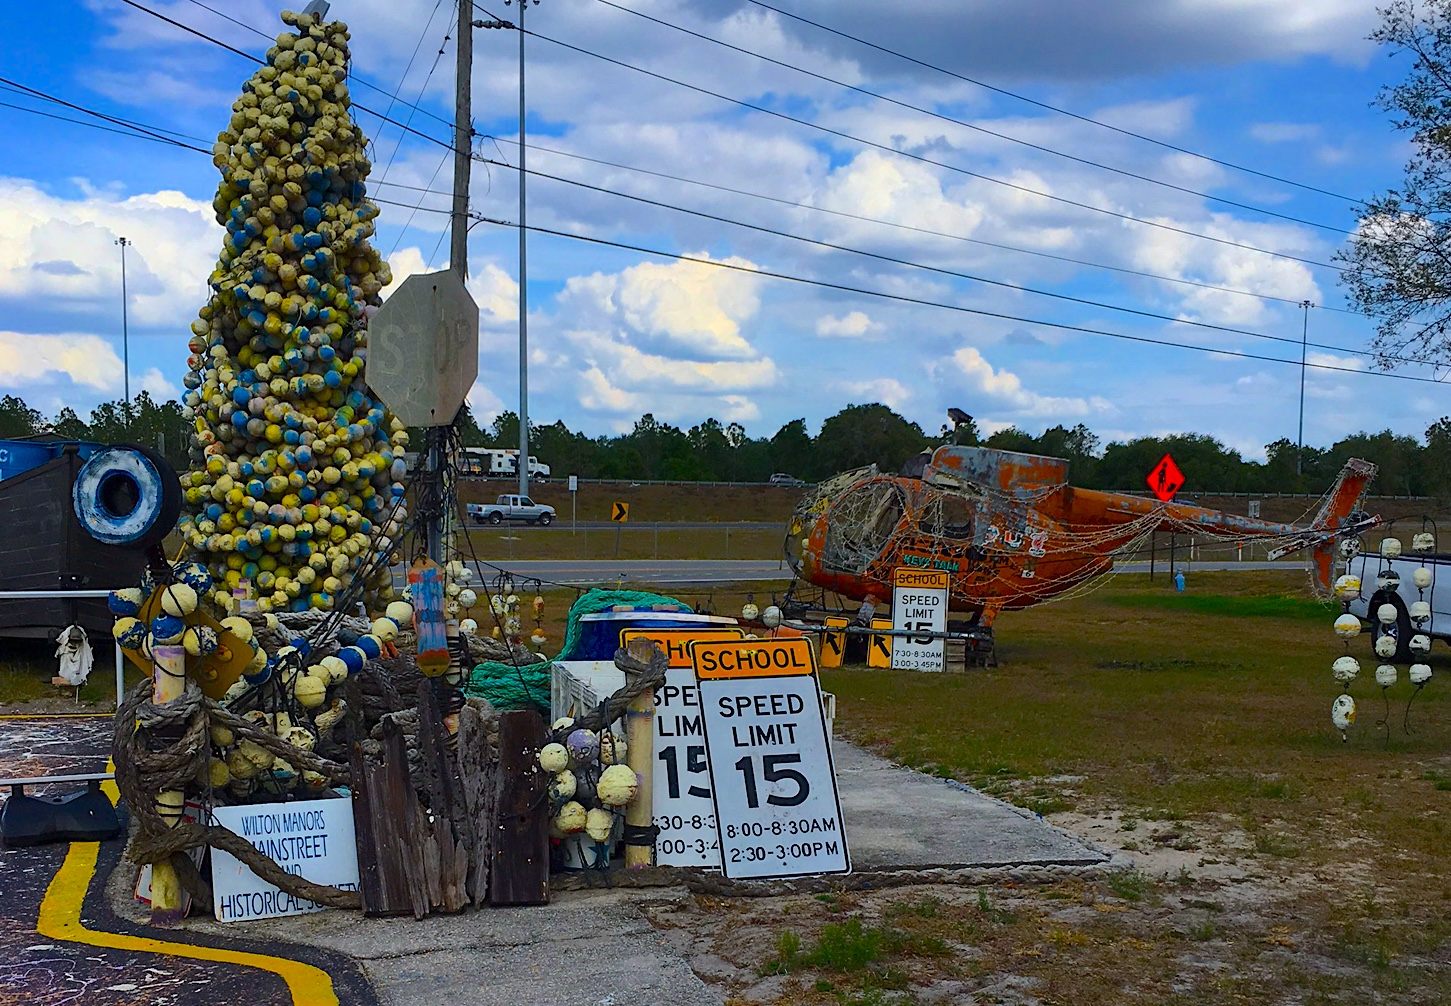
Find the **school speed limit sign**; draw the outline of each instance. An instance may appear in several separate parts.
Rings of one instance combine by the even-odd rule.
[[[894,571],[893,614],[893,628],[901,632],[921,633],[921,635],[898,635],[892,640],[891,667],[897,669],[942,672],[945,668],[945,640],[941,635],[946,629],[949,587],[949,575],[946,571],[899,568]]]
[[[689,644],[698,683],[723,873],[734,879],[849,873],[850,864],[813,650],[805,637],[779,640],[701,641]]]

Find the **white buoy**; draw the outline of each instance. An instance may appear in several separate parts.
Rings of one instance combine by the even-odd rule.
[[[1412,653],[1417,654],[1424,654],[1428,652],[1431,646],[1431,640],[1428,634],[1419,633],[1412,636],[1409,642],[1409,647]]]
[[[1392,664],[1381,664],[1376,667],[1375,676],[1376,684],[1383,688],[1391,687],[1396,683],[1398,672],[1396,666]]]
[[[1432,571],[1427,567],[1421,566],[1412,571],[1412,580],[1414,584],[1418,589],[1423,590],[1431,585],[1433,578]]]
[[[1393,624],[1397,620],[1399,613],[1395,605],[1388,603],[1383,603],[1377,609],[1377,618],[1383,624],[1388,625]]]
[[[1402,544],[1399,538],[1393,537],[1386,537],[1381,541],[1380,548],[1380,553],[1382,557],[1389,558],[1394,558],[1400,556],[1402,552]]]
[[[1361,624],[1358,617],[1349,613],[1345,613],[1336,618],[1334,625],[1334,631],[1337,636],[1347,639],[1356,637],[1361,632]]]
[[[1411,603],[1409,611],[1410,615],[1413,622],[1419,623],[1431,618],[1431,608],[1428,602],[1419,600]]]
[[[1332,672],[1335,680],[1343,684],[1348,684],[1357,676],[1360,670],[1360,664],[1355,658],[1347,655],[1337,658],[1332,665]]]
[[[1429,532],[1421,532],[1414,535],[1412,541],[1412,550],[1419,553],[1425,553],[1434,552],[1436,545],[1435,535]]]
[[[1347,694],[1343,694],[1336,697],[1332,705],[1331,716],[1334,727],[1343,732],[1349,729],[1354,724],[1356,716],[1356,705],[1353,698]]]
[[[1432,675],[1432,669],[1428,664],[1422,663],[1416,663],[1411,665],[1409,672],[1409,677],[1412,683],[1416,685],[1422,685],[1430,679]]]

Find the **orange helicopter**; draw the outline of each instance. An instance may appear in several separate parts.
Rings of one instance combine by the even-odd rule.
[[[1114,562],[1160,531],[1214,539],[1229,546],[1253,540],[1268,545],[1271,559],[1312,547],[1316,580],[1329,591],[1336,539],[1352,537],[1381,522],[1358,509],[1377,466],[1354,458],[1347,463],[1314,520],[1306,526],[1260,520],[1191,505],[1069,486],[1067,460],[981,447],[945,445],[908,463],[905,474],[884,474],[871,468],[835,477],[802,500],[788,524],[786,556],[798,579],[855,600],[891,598],[894,569],[905,567],[949,572],[949,610],[969,615],[968,624],[989,628],[1000,611],[1025,609],[1112,572]]]

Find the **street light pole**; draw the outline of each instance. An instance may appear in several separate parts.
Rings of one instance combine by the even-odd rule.
[[[519,205],[518,210],[519,267],[519,452],[517,460],[519,494],[527,497],[529,490],[529,440],[527,367],[528,363],[527,233],[526,174],[527,148],[525,144],[526,134],[525,10],[530,0],[518,0],[519,13],[517,25],[497,20],[473,22],[477,28],[514,28],[519,34],[518,77],[519,81],[518,146]],[[504,0],[505,6],[511,6],[514,0]],[[532,0],[537,6],[539,0]]]
[[[131,243],[126,237],[120,236],[115,242],[121,249],[122,312],[123,316],[123,384],[126,413],[129,421],[131,409],[131,398],[129,388],[129,342],[128,319],[128,301],[126,277],[126,249]]]
[[[1303,470],[1303,442],[1304,406],[1307,360],[1308,310],[1314,305],[1308,299],[1302,301],[1300,305],[1302,309],[1302,359],[1299,408],[1299,425],[1297,439],[1296,474],[1300,476]]]
[[[524,17],[529,0],[520,0],[518,25],[519,53],[518,67],[519,83],[519,143],[518,147],[519,167],[518,173],[519,185],[518,231],[519,247],[519,421],[520,425],[518,467],[520,496],[527,496],[529,492],[529,437],[527,373],[528,357],[527,317],[528,309],[527,286],[526,167],[526,106],[525,41],[526,37]]]

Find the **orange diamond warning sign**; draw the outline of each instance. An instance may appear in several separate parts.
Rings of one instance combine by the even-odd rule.
[[[1146,477],[1146,482],[1158,500],[1168,502],[1172,500],[1184,483],[1184,475],[1170,454],[1166,454]]]

